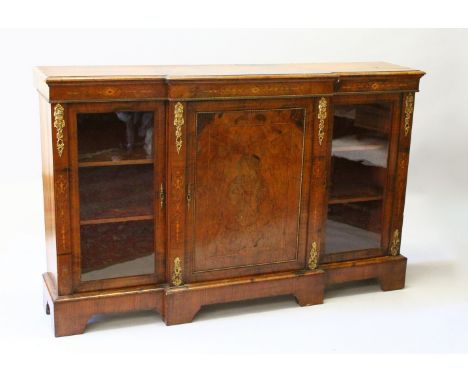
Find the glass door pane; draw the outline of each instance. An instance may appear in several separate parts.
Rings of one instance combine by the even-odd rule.
[[[387,176],[387,163],[392,105],[388,103],[374,103],[376,104],[342,105],[335,105],[332,147],[331,172],[329,188],[329,200],[326,233],[325,256],[331,254],[381,248],[382,206]]]
[[[153,207],[154,149],[153,140],[154,118],[153,112],[126,112],[92,113],[79,113],[77,118],[80,218],[81,258],[81,281],[87,281],[154,273],[154,211]]]

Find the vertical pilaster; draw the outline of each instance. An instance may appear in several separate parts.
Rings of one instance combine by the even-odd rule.
[[[310,213],[308,235],[309,233],[308,249],[309,251],[306,264],[306,268],[311,269],[315,269],[318,265],[320,261],[320,253],[324,250],[325,236],[325,228],[327,209],[327,170],[329,163],[332,130],[331,125],[331,106],[329,97],[321,97],[314,100],[312,131],[312,179],[310,184],[311,190],[310,205],[309,209]]]
[[[405,200],[410,147],[412,125],[414,106],[414,93],[404,93],[401,98],[401,113],[399,134],[397,163],[394,190],[394,195],[392,223],[390,233],[390,240],[388,254],[394,256],[399,255],[400,249],[403,220],[403,215]]]
[[[57,286],[59,295],[63,295],[72,293],[72,266],[70,216],[70,195],[69,164],[70,142],[67,115],[67,108],[59,103],[51,104],[52,122],[52,139],[54,192],[55,208],[55,230],[57,265]]]
[[[181,102],[169,102],[168,113],[168,128],[167,132],[168,138],[168,188],[167,197],[168,241],[167,272],[166,277],[169,284],[173,286],[181,286],[184,282],[185,229],[186,193],[186,152],[187,148],[186,129],[186,104]]]

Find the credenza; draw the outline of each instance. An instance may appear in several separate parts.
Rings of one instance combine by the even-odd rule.
[[[154,309],[168,325],[191,322],[202,306],[279,295],[293,295],[300,306],[321,304],[327,285],[376,278],[384,292],[405,287],[406,258],[400,254],[404,204],[415,95],[424,72],[383,62],[359,63],[266,65],[53,67],[35,67],[34,76],[40,102],[47,271],[43,274],[45,311],[53,317],[55,336],[83,333],[92,315]]]

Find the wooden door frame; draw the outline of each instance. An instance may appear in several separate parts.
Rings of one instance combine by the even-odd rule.
[[[121,102],[76,103],[68,105],[69,134],[68,135],[70,152],[69,159],[70,185],[70,202],[72,207],[70,212],[72,247],[72,284],[74,292],[82,292],[160,283],[164,283],[165,278],[166,228],[165,204],[160,204],[160,184],[165,188],[166,153],[165,136],[165,107],[164,102],[156,101],[125,101]],[[154,224],[154,262],[155,268],[153,274],[131,276],[81,282],[80,231],[79,183],[77,120],[77,113],[100,113],[120,111],[154,111],[153,150],[154,160],[153,166]]]
[[[385,256],[388,254],[390,242],[390,232],[392,224],[392,213],[394,204],[396,168],[397,165],[396,160],[399,148],[400,123],[401,117],[401,93],[378,93],[374,94],[362,94],[336,95],[331,98],[330,139],[328,143],[327,166],[327,173],[329,178],[331,169],[333,122],[333,109],[336,104],[361,104],[382,103],[384,102],[392,104],[391,117],[391,126],[389,134],[389,142],[387,161],[387,177],[382,204],[382,220],[381,241],[380,248],[341,252],[332,255],[332,259],[328,261],[329,256],[321,258],[321,263],[325,264],[351,260],[357,260]],[[322,241],[325,243],[327,213],[323,224]],[[328,206],[328,190],[325,205]]]

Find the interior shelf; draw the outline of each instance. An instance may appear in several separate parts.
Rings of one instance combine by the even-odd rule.
[[[81,215],[80,224],[98,224],[101,222],[105,222],[134,220],[145,220],[140,217],[152,217],[152,204],[137,206],[138,205],[130,206],[119,206],[115,204],[114,206],[108,205],[104,205],[98,209],[99,208],[81,208]],[[123,200],[122,204],[126,202]]]
[[[124,149],[116,148],[109,149],[79,154],[79,167],[111,166],[120,165],[149,164],[154,162],[152,158],[148,156],[144,149],[138,146],[130,151]]]
[[[116,217],[114,218],[104,218],[92,219],[82,220],[80,221],[80,225],[88,225],[101,224],[116,223],[123,222],[138,221],[142,221],[153,220],[154,216],[155,215],[137,215],[135,216]]]
[[[140,160],[132,160],[110,161],[105,161],[85,162],[79,163],[78,167],[82,168],[85,167],[95,167],[114,166],[133,165],[137,165],[152,164],[154,160],[147,160],[144,159]]]
[[[363,184],[353,184],[352,187],[348,184],[344,184],[340,185],[335,185],[331,188],[330,193],[329,200],[328,204],[336,204],[357,202],[368,201],[381,200],[383,199],[383,195],[382,191],[375,187]]]
[[[384,135],[389,135],[388,130],[383,130],[381,126],[377,125],[376,126],[363,124],[358,122],[355,122],[354,127],[357,129],[361,129],[365,131],[376,132],[376,133]]]
[[[387,151],[387,140],[379,138],[359,138],[356,136],[345,136],[337,139],[333,139],[333,144],[332,149],[333,153],[340,152],[356,151],[379,150]]]

